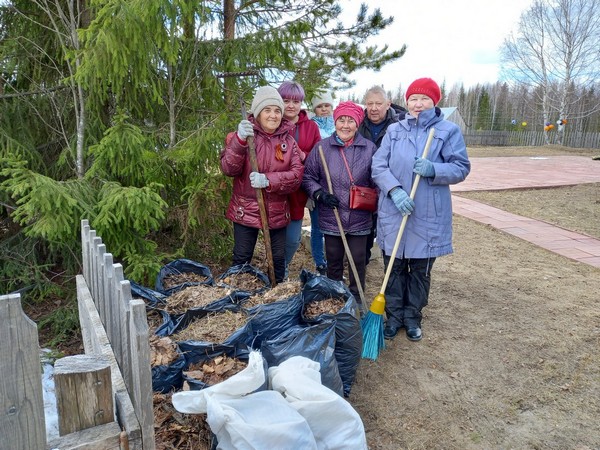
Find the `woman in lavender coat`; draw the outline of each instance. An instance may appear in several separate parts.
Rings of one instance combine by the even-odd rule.
[[[403,120],[389,126],[381,145],[373,158],[372,170],[373,178],[379,189],[377,242],[383,253],[387,268],[403,216],[410,214],[393,264],[393,268],[385,291],[387,320],[383,335],[387,339],[393,339],[401,328],[405,327],[407,338],[415,342],[422,338],[421,324],[423,308],[427,305],[430,285],[430,272],[436,257],[452,253],[452,211],[450,185],[463,181],[471,169],[463,137],[457,125],[445,119],[440,109],[435,106],[441,98],[441,91],[436,82],[429,78],[421,78],[414,81],[406,91],[408,113]],[[427,159],[421,158],[431,127],[436,129]],[[409,196],[416,173],[422,177],[413,201]]]

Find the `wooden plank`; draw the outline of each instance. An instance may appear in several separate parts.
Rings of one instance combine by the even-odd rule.
[[[49,450],[57,449],[64,450],[122,450],[120,442],[121,440],[121,428],[117,422],[110,422],[110,423],[98,426],[70,434],[54,439],[48,443],[46,448]]]
[[[103,288],[106,305],[106,312],[107,314],[106,319],[103,323],[108,337],[111,344],[115,341],[113,321],[112,320],[115,300],[112,289],[114,272],[113,271],[113,255],[110,253],[104,253],[104,271],[105,275]]]
[[[111,290],[111,315],[109,319],[112,324],[107,328],[112,329],[111,338],[111,342],[114,353],[120,368],[123,360],[122,336],[124,324],[123,324],[125,319],[123,309],[119,300],[120,296],[120,280],[116,279],[120,275],[122,280],[122,266],[119,264],[112,264],[112,274],[110,290]]]
[[[99,248],[102,243],[101,237],[95,237],[92,242],[93,262],[93,271],[92,275],[93,281],[91,292],[95,303],[98,305],[99,293],[101,287],[100,266],[100,260],[98,257]]]
[[[122,373],[127,387],[131,389],[133,385],[131,346],[130,328],[131,318],[130,301],[132,300],[130,283],[129,280],[124,280],[122,276],[122,268],[120,273],[115,273],[115,277],[117,280],[120,276],[119,287],[119,302],[123,311],[121,332],[121,337],[123,353]]]
[[[45,421],[40,366],[38,335],[36,324],[23,313],[19,294],[0,296],[0,437],[0,450],[24,450],[44,448],[46,443]]]
[[[55,382],[59,425],[59,432],[61,436],[115,421],[114,420],[114,411],[110,364],[103,355],[75,355],[58,359],[54,366],[54,378]]]
[[[81,233],[82,255],[82,271],[85,278],[89,279],[90,272],[89,271],[89,235],[90,229],[89,222],[86,218],[81,221]]]
[[[155,444],[153,401],[152,376],[150,362],[149,327],[148,326],[145,302],[142,300],[130,300],[131,320],[130,332],[131,340],[131,366],[133,377],[132,401],[139,420],[142,433],[143,450],[155,450]]]
[[[103,355],[107,358],[111,365],[111,378],[115,400],[116,414],[120,424],[127,433],[129,441],[130,450],[141,448],[141,434],[140,425],[129,396],[120,370],[102,324],[89,290],[82,275],[77,275],[76,277],[80,317],[84,318],[82,323],[86,323],[90,330],[90,345],[85,347],[86,354],[94,353]],[[83,345],[87,345],[85,341]]]
[[[106,252],[106,248],[105,244],[101,243],[99,244],[96,250],[97,268],[98,291],[97,295],[94,299],[99,313],[106,330],[107,314],[107,307],[104,292],[105,278],[104,255]]]

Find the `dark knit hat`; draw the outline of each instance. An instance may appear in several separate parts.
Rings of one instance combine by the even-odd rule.
[[[276,89],[270,86],[263,86],[258,88],[253,99],[250,110],[249,112],[255,116],[253,117],[257,117],[263,109],[268,106],[278,106],[283,112],[284,108],[284,104],[280,94]]]
[[[427,96],[432,99],[435,106],[440,101],[441,97],[441,91],[439,86],[433,79],[429,78],[419,78],[411,83],[406,92],[405,97],[407,101],[411,94],[422,94]]]
[[[338,118],[342,116],[347,116],[352,117],[359,127],[364,118],[364,112],[362,107],[351,101],[345,101],[338,104],[333,113],[334,121],[337,121]]]

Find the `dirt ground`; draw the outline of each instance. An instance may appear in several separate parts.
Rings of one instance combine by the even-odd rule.
[[[424,311],[422,342],[409,342],[402,331],[382,352],[376,361],[362,360],[349,400],[362,417],[370,450],[427,449],[600,449],[600,428],[597,423],[600,412],[600,367],[598,360],[600,345],[600,270],[557,255],[485,225],[454,215],[454,254],[437,260],[433,269],[430,300]],[[488,193],[464,193],[468,197],[600,238],[600,185]],[[544,147],[513,149],[480,148],[470,151],[470,156],[581,154],[593,156],[597,151]],[[382,286],[384,267],[380,258],[368,265],[366,297],[369,302]],[[311,257],[302,247],[294,262],[295,268],[312,266]]]

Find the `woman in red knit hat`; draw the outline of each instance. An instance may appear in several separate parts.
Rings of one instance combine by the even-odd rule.
[[[428,303],[431,269],[437,257],[452,253],[452,209],[450,185],[463,181],[471,169],[463,136],[457,125],[444,119],[443,113],[436,106],[441,98],[441,91],[437,83],[430,78],[420,78],[411,83],[406,92],[406,99],[408,112],[403,120],[388,127],[382,143],[374,157],[372,166],[373,178],[380,190],[378,217],[377,242],[384,256],[384,264],[388,266],[403,216],[409,215],[393,264],[391,274],[385,291],[387,320],[383,335],[387,339],[393,339],[401,328],[405,328],[408,340],[417,341],[422,338],[421,322],[423,309]],[[431,127],[436,130],[427,158],[422,157],[426,141]],[[409,197],[416,173],[422,177],[415,194],[414,200]]]
[[[364,118],[363,108],[353,102],[347,101],[339,104],[334,111],[335,131],[333,135],[320,141],[313,149],[306,160],[302,187],[310,197],[316,201],[319,217],[319,226],[325,237],[325,250],[327,262],[327,277],[334,280],[343,280],[345,249],[333,208],[337,208],[350,252],[355,264],[361,285],[365,289],[366,243],[372,224],[372,211],[350,208],[350,184],[374,188],[375,186],[371,177],[371,162],[377,146],[356,131]],[[318,150],[319,145],[323,148],[325,158],[331,177],[333,193],[329,192],[325,171]],[[349,276],[349,290],[359,299],[358,281],[351,270]]]

